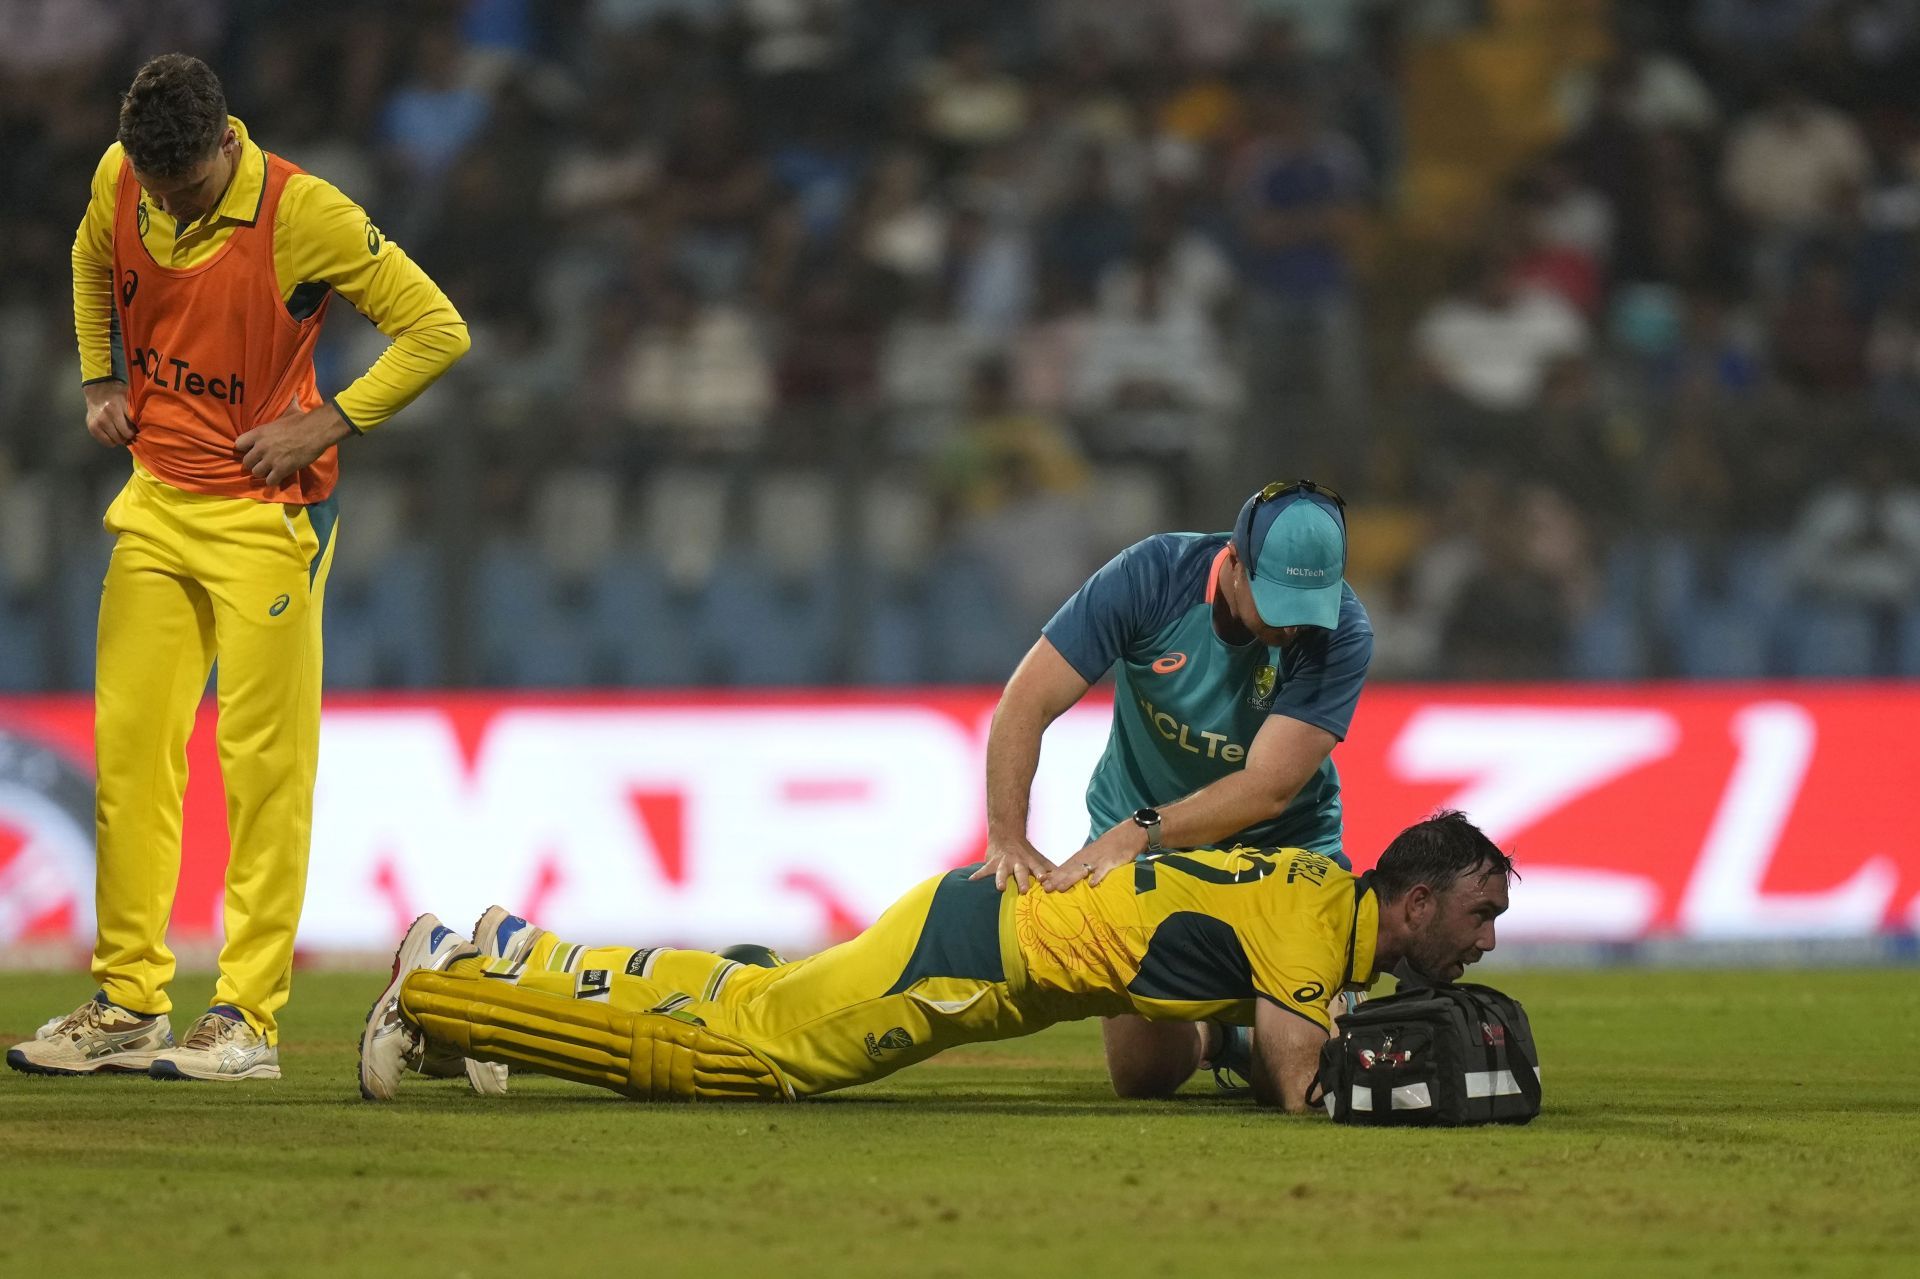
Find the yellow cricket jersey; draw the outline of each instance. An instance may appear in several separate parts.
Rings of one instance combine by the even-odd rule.
[[[1152,1019],[1252,1023],[1256,999],[1266,999],[1330,1030],[1327,1002],[1341,986],[1371,984],[1378,929],[1378,902],[1372,890],[1323,854],[1296,849],[1235,848],[1164,853],[1115,870],[1096,888],[1086,880],[1063,893],[1032,891],[1019,896],[1011,912],[1011,925],[1031,990],[1100,1015],[1134,1012]]]
[[[467,326],[444,293],[404,251],[384,238],[363,209],[325,180],[303,173],[289,178],[276,208],[273,242],[274,265],[281,297],[309,314],[328,288],[340,294],[393,341],[374,365],[334,399],[339,411],[360,431],[380,424],[409,403],[469,349]],[[73,246],[74,315],[84,380],[91,382],[114,376],[111,337],[114,279],[113,232],[124,154],[117,141],[103,155],[92,181],[90,200]],[[262,202],[265,170],[260,150],[239,118],[229,117],[242,146],[230,185],[211,214],[183,227],[170,215],[143,200],[139,206],[141,238],[154,261],[172,270],[190,270],[213,259],[239,226],[251,224]]]

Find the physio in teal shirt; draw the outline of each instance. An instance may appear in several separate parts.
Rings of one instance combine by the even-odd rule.
[[[994,715],[987,751],[988,858],[979,873],[1026,891],[1035,880],[1056,891],[1091,875],[1095,882],[1150,849],[1246,844],[1308,848],[1342,860],[1340,783],[1330,752],[1348,732],[1370,663],[1373,633],[1365,609],[1344,580],[1346,541],[1344,507],[1337,495],[1309,481],[1269,485],[1247,500],[1230,534],[1168,533],[1148,538],[1118,554],[1063,605],[1010,679]],[[1116,665],[1115,708],[1108,744],[1088,786],[1090,841],[1056,866],[1026,836],[1030,792],[1045,728]],[[1122,1095],[1158,1095],[1183,1081],[1201,1059],[1205,1038],[1194,1026],[1154,1027],[1136,1018],[1115,1018],[1108,1024],[1108,1061]]]

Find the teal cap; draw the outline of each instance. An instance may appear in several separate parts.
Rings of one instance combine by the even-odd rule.
[[[1343,505],[1337,494],[1307,481],[1271,485],[1253,495],[1243,507],[1232,534],[1236,551],[1247,570],[1255,604],[1262,621],[1272,627],[1312,626],[1332,630],[1338,625],[1347,548]]]

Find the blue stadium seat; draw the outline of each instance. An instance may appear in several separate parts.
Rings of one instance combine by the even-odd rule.
[[[591,638],[597,666],[616,684],[644,687],[684,687],[698,682],[698,664],[692,639],[695,599],[671,588],[662,565],[640,553],[623,551],[608,561],[594,577],[583,620]]]
[[[721,685],[804,686],[830,681],[836,673],[831,669],[839,622],[831,581],[824,575],[781,582],[769,576],[761,562],[731,554],[718,565],[701,602],[695,633],[705,679]]]
[[[467,610],[479,676],[483,682],[493,686],[538,688],[588,685],[592,683],[591,637],[578,618],[565,618],[555,607],[553,578],[530,543],[524,539],[500,537],[483,547],[476,559]]]
[[[333,583],[329,586],[324,615],[324,679],[326,689],[367,689],[381,686],[379,629],[375,621],[365,585],[357,583]]]
[[[1651,550],[1647,541],[1627,536],[1611,547],[1606,554],[1602,577],[1604,597],[1600,607],[1621,615],[1636,616],[1642,607],[1642,595]]]
[[[929,569],[926,611],[931,675],[938,682],[995,685],[1003,683],[1036,637],[1010,624],[1007,606],[988,568],[971,557],[949,553],[938,558]]]
[[[41,692],[47,689],[50,675],[45,662],[44,619],[33,610],[17,603],[10,603],[6,594],[0,594],[0,692]]]
[[[930,682],[927,660],[927,620],[922,602],[911,593],[890,591],[874,599],[861,624],[861,633],[856,640],[856,655],[851,677],[860,684],[902,686]]]
[[[369,585],[367,599],[380,654],[382,683],[407,688],[429,688],[445,683],[445,637],[446,595],[445,576],[436,553],[427,546],[413,545],[402,547],[385,557]]]
[[[1651,541],[1646,548],[1647,597],[1657,624],[1672,628],[1702,605],[1709,593],[1704,589],[1698,548],[1688,540],[1675,536],[1663,536]]]
[[[1897,665],[1896,674],[1908,677],[1920,676],[1920,605],[1908,610],[1901,620],[1897,631],[1895,660]]]
[[[1766,614],[1731,603],[1683,604],[1673,619],[1669,634],[1680,673],[1689,677],[1735,679],[1758,678],[1768,674],[1769,628]]]
[[[1777,643],[1785,671],[1798,677],[1853,678],[1872,675],[1878,644],[1878,631],[1873,617],[1864,609],[1832,604],[1801,604],[1778,628]]]
[[[76,690],[92,689],[97,626],[102,586],[112,543],[103,542],[84,549],[70,548],[57,582],[53,605],[57,610],[63,648],[66,656],[66,686]]]
[[[1641,677],[1646,673],[1647,659],[1646,646],[1632,611],[1609,603],[1595,609],[1577,623],[1571,639],[1570,668],[1575,678],[1593,680],[1623,680]]]
[[[1785,572],[1783,542],[1777,538],[1751,537],[1736,540],[1727,550],[1724,568],[1724,583],[1728,597],[1773,614],[1786,605],[1792,589]]]
[[[435,553],[426,546],[410,545],[394,548],[354,576],[329,581],[325,618],[325,669],[328,688],[434,687],[444,682],[444,585]]]

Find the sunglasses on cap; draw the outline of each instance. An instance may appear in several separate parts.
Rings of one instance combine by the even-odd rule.
[[[1250,544],[1252,527],[1258,508],[1267,503],[1297,493],[1309,493],[1333,502],[1341,528],[1344,533],[1346,503],[1341,495],[1330,487],[1305,479],[1289,481],[1275,481],[1262,488],[1244,507],[1233,533],[1233,542],[1241,551],[1243,558],[1250,558],[1252,551]],[[1253,565],[1249,562],[1247,566],[1250,572]]]
[[[1332,488],[1306,479],[1289,481],[1276,481],[1265,486],[1255,497],[1254,507],[1296,492],[1308,492],[1330,499],[1343,513],[1346,506],[1344,498]]]

